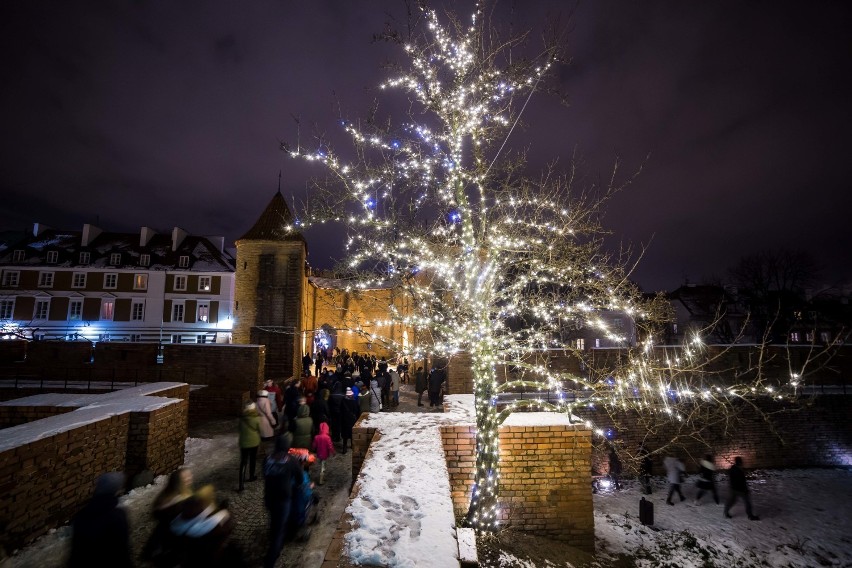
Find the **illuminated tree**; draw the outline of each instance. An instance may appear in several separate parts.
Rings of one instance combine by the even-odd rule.
[[[678,421],[704,402],[720,401],[735,392],[688,385],[701,364],[695,362],[702,349],[698,338],[660,361],[652,348],[653,324],[664,316],[660,300],[646,301],[627,278],[626,255],[609,255],[602,246],[600,207],[632,178],[619,182],[616,170],[605,185],[581,188],[573,159],[564,175],[552,167],[532,178],[525,173],[526,156],[509,150],[512,133],[533,93],[542,90],[549,71],[560,62],[559,42],[548,42],[532,57],[518,55],[529,51],[528,35],[504,39],[484,23],[481,5],[467,24],[448,16],[450,25],[442,25],[435,11],[422,11],[422,33],[402,46],[411,62],[381,86],[408,93],[410,107],[405,121],[380,120],[377,108],[365,122],[340,121],[354,142],[355,156],[346,160],[323,138],[310,148],[284,146],[293,157],[319,162],[329,168],[330,178],[320,183],[295,231],[314,222],[337,219],[349,225],[347,251],[355,289],[368,290],[390,280],[410,295],[412,310],[404,313],[389,306],[389,318],[417,330],[422,354],[448,356],[461,352],[470,353],[474,378],[477,442],[475,482],[466,523],[478,529],[493,530],[498,525],[498,426],[510,411],[529,405],[569,413],[575,405],[597,400],[618,409],[650,410]],[[553,349],[586,357],[576,344],[576,330],[587,329],[631,349],[633,339],[607,323],[605,314],[620,313],[636,324],[641,343],[604,377],[553,371],[546,361]],[[520,400],[499,411],[497,394],[524,388],[546,389],[554,393],[549,401]]]

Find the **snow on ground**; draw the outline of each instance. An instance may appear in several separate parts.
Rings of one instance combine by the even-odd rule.
[[[653,528],[645,527],[638,522],[639,501],[642,496],[637,482],[628,481],[621,491],[594,495],[597,554],[600,565],[606,566],[620,554],[632,555],[636,566],[719,567],[750,567],[781,566],[788,567],[852,566],[852,471],[837,469],[803,469],[776,471],[755,471],[748,477],[755,514],[760,517],[760,521],[748,521],[741,500],[731,510],[732,520],[723,517],[724,501],[727,496],[727,477],[719,475],[720,506],[713,503],[712,496],[705,494],[698,506],[691,505],[696,493],[694,476],[681,485],[687,500],[681,503],[676,495],[672,507],[665,503],[667,489],[661,478],[656,481],[654,494],[648,497],[654,504],[655,524]]]

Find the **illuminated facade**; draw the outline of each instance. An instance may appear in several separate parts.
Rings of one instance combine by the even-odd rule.
[[[145,226],[137,233],[113,233],[86,223],[80,231],[56,230],[35,223],[31,233],[4,233],[0,247],[0,324],[5,338],[21,337],[36,340],[86,339],[93,341],[137,341],[167,343],[229,343],[231,338],[234,273],[234,259],[224,248],[224,237],[194,237],[176,226],[170,234],[160,234]]]

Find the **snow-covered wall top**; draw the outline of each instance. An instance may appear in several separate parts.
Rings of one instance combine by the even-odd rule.
[[[119,401],[135,397],[150,396],[162,391],[186,385],[185,383],[175,382],[158,382],[140,385],[102,394],[81,394],[47,393],[0,402],[0,406],[9,406],[13,407],[24,406],[38,406],[85,407],[95,403],[102,404],[106,402]]]

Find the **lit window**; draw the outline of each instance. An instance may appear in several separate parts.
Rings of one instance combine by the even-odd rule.
[[[111,253],[110,256],[110,265],[117,266],[121,264],[121,253]]]
[[[580,338],[576,340],[576,348],[579,350],[584,350],[585,346],[584,338]]]
[[[49,288],[53,286],[54,276],[54,272],[41,272],[39,275],[39,281],[38,286],[44,288]]]
[[[134,279],[134,290],[147,290],[148,282],[148,274],[135,274]]]
[[[824,331],[820,333],[820,338],[823,343],[829,343],[830,341],[830,333],[826,331]]]
[[[789,338],[790,342],[798,343],[801,340],[799,332],[791,332]]]
[[[58,262],[58,252],[56,251],[48,251],[47,254],[47,263],[52,264],[54,264]]]
[[[145,306],[144,302],[139,301],[132,303],[131,314],[131,321],[143,321],[145,314]]]
[[[87,265],[89,264],[91,259],[91,255],[90,252],[81,252],[79,256],[79,264],[83,265]]]
[[[182,339],[181,335],[177,334],[173,334],[171,338],[171,342],[174,344],[180,344]]]
[[[111,299],[107,299],[102,302],[101,307],[101,320],[109,321],[113,320],[114,316],[115,301]]]
[[[189,256],[180,256],[178,266],[181,268],[187,268],[189,265]]]
[[[69,314],[68,319],[74,321],[82,319],[82,314],[83,300],[71,300],[69,307]]]
[[[0,300],[0,320],[8,320],[12,319],[14,310],[15,300]]]
[[[151,262],[150,254],[141,254],[140,256],[139,265],[142,266],[150,266],[150,260]]]
[[[182,276],[176,275],[174,278],[174,290],[179,291],[185,291],[187,288],[187,276]]]
[[[20,271],[3,271],[2,278],[2,286],[7,287],[17,287],[19,283]]]
[[[23,262],[25,258],[25,251],[23,250],[15,250],[13,253],[13,257],[12,261],[17,263],[18,262]]]
[[[49,300],[38,300],[35,305],[34,319],[39,320],[46,320],[48,316],[49,310]]]
[[[174,303],[172,311],[172,322],[184,322],[184,303]]]
[[[72,288],[85,288],[87,280],[87,273],[74,273],[72,279]]]
[[[806,342],[810,343],[814,343],[814,338],[815,336],[813,331],[810,331],[806,332]]]
[[[199,291],[211,291],[211,277],[207,276],[199,276]]]
[[[601,346],[601,340],[600,338],[596,338],[595,341],[595,348],[600,348]]]
[[[198,305],[197,322],[209,322],[209,303],[205,302],[199,302]]]
[[[115,289],[117,286],[117,273],[108,273],[104,275],[104,289]]]

